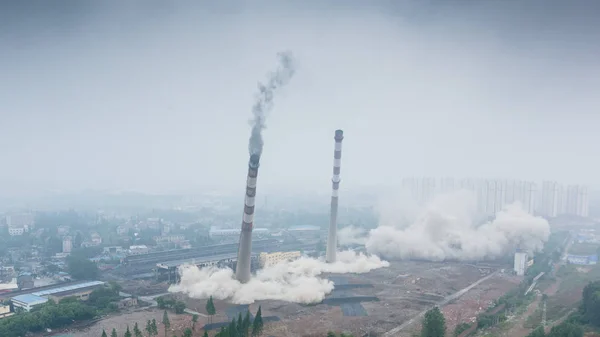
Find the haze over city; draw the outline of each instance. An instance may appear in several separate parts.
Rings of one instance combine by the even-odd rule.
[[[600,337],[600,182],[597,152],[600,99],[600,3],[596,1],[471,1],[467,0],[329,1],[56,1],[26,0],[0,3],[0,307],[0,336],[110,337],[261,337],[379,337],[423,336]]]
[[[452,3],[407,1],[366,5],[359,1],[343,2],[263,2],[259,5],[241,1],[213,3],[108,2],[58,2],[50,6],[19,2],[3,3],[0,12],[1,80],[0,151],[4,164],[0,170],[3,194],[92,188],[160,192],[201,190],[205,187],[233,190],[243,182],[251,106],[256,83],[272,63],[274,54],[281,49],[294,50],[299,70],[293,83],[282,91],[267,122],[264,153],[261,165],[261,191],[277,189],[328,191],[332,129],[343,128],[347,134],[342,190],[370,185],[399,184],[401,177],[417,175],[546,179],[599,185],[593,145],[599,141],[597,130],[600,82],[600,70],[595,56],[599,53],[600,27],[595,20],[598,4],[587,2],[480,3],[461,1]]]

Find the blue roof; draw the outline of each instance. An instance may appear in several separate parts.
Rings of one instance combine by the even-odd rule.
[[[49,300],[46,298],[30,294],[22,294],[24,295],[19,295],[12,298],[12,300],[14,300],[27,304],[34,304],[46,302]]]
[[[31,294],[38,296],[45,296],[63,292],[68,291],[95,286],[103,285],[105,283],[101,281],[92,281],[90,282],[86,282],[73,285],[66,286],[60,287],[44,290],[38,292],[34,292]]]

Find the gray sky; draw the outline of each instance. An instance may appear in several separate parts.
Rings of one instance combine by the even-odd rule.
[[[104,188],[168,191],[206,186],[242,189],[245,179],[251,109],[257,81],[276,65],[276,52],[286,49],[294,51],[299,67],[291,83],[275,98],[275,107],[268,121],[260,177],[261,188],[330,189],[334,129],[345,129],[342,169],[343,189],[398,181],[404,176],[435,175],[548,179],[600,185],[598,155],[600,111],[600,2],[588,1],[454,1],[302,1],[292,5],[290,1],[224,1],[219,5],[203,5],[199,2],[119,1],[26,2],[5,0],[0,6],[0,182],[4,194],[20,190]]]

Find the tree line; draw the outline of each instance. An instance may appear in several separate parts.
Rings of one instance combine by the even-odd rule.
[[[118,300],[118,288],[108,287],[94,290],[91,294],[88,301],[84,303],[75,298],[64,298],[58,304],[51,300],[44,304],[34,308],[29,312],[23,312],[0,320],[0,336],[5,337],[16,337],[23,336],[29,333],[39,332],[49,328],[53,329],[65,327],[75,322],[83,321],[91,319],[101,314],[118,310],[112,301]]]
[[[528,337],[584,337],[584,327],[589,326],[595,328],[600,328],[600,294],[600,281],[596,281],[588,284],[584,289],[582,295],[582,303],[576,312],[572,314],[563,322],[551,328],[547,334],[542,326],[538,327],[529,334]],[[427,311],[422,322],[420,337],[447,337],[445,318],[437,306],[432,309]],[[455,329],[451,335],[455,337],[459,336],[471,327],[468,323],[461,323]],[[506,309],[509,304],[515,304],[512,299],[512,296],[508,296],[497,301],[497,307],[502,306]],[[479,321],[483,319],[485,313],[478,316],[477,328],[485,328],[494,324],[480,324]],[[495,314],[500,314],[493,311],[495,316]]]
[[[245,315],[242,319],[242,313],[240,312],[237,319],[235,318],[226,326],[221,327],[220,331],[214,337],[257,337],[261,335],[263,331],[264,327],[264,323],[262,317],[262,310],[260,305],[255,316],[253,320],[250,317],[250,312],[247,310]],[[205,336],[209,336],[208,335],[205,331]]]

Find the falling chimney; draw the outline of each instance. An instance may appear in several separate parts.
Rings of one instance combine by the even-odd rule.
[[[249,282],[251,275],[251,264],[252,236],[254,212],[256,191],[257,176],[258,172],[260,157],[257,153],[250,156],[247,180],[243,218],[238,250],[238,255],[236,269],[236,278],[239,282],[244,283]]]
[[[343,132],[342,130],[336,130],[334,140],[335,138],[334,163],[333,168],[332,189],[329,231],[326,252],[326,260],[328,263],[332,263],[336,261],[337,240],[337,224],[338,202],[338,190],[340,182],[340,169],[342,148]]]

